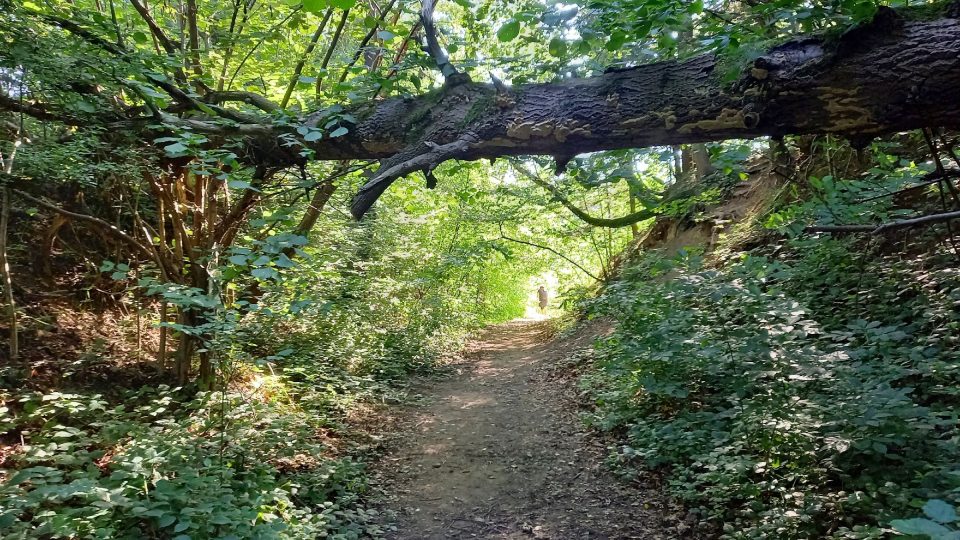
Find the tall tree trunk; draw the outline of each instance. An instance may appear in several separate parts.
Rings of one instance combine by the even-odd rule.
[[[711,162],[709,151],[704,143],[696,143],[689,146],[689,151],[696,173],[696,178],[699,180],[710,174],[715,170]]]
[[[631,214],[636,213],[637,209],[636,201],[636,197],[631,189],[629,193],[629,210]],[[632,238],[635,240],[640,237],[639,231],[639,227],[636,221],[630,224]]]
[[[295,231],[299,235],[306,235],[311,231],[319,218],[323,209],[337,188],[336,184],[332,181],[324,183],[317,187],[309,204]]]
[[[693,159],[691,153],[690,145],[683,145],[680,150],[681,176],[685,177],[690,175],[691,171],[693,168]]]
[[[13,293],[12,279],[8,257],[8,227],[11,209],[11,193],[9,187],[5,186],[0,191],[0,278],[4,292],[5,307],[9,326],[9,360],[13,361],[19,358],[19,331],[15,300]],[[12,173],[14,160],[22,140],[19,133],[9,154],[5,157],[0,154],[0,164],[4,173],[8,175]]]
[[[4,292],[5,309],[9,326],[9,359],[14,362],[19,356],[19,335],[15,301],[12,288],[12,280],[8,258],[8,225],[10,214],[10,204],[11,196],[9,188],[3,187],[0,203],[0,275]]]
[[[160,330],[157,360],[159,371],[162,372],[166,371],[167,367],[167,339],[169,330],[166,324],[168,320],[168,305],[166,301],[162,299],[159,310]]]
[[[683,172],[682,153],[681,145],[671,145],[672,159],[672,169],[674,182],[679,182],[682,177]]]
[[[196,345],[196,341],[195,337],[185,332],[181,332],[177,350],[175,354],[175,359],[174,372],[177,379],[180,384],[185,384],[189,382],[194,352]],[[183,326],[188,327],[193,327],[195,320],[192,311],[181,309],[178,323]]]

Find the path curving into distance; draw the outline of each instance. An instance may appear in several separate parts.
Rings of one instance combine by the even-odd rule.
[[[386,537],[392,540],[479,538],[504,539],[638,539],[691,538],[667,508],[658,490],[652,486],[628,485],[614,476],[603,463],[607,451],[603,442],[588,433],[578,420],[572,403],[575,390],[557,374],[556,365],[573,351],[590,345],[595,331],[585,330],[566,339],[542,343],[543,323],[520,321],[490,327],[469,349],[453,376],[437,382],[426,383],[419,391],[431,397],[428,403],[405,410],[401,428],[377,472],[386,495],[381,509],[397,517]]]

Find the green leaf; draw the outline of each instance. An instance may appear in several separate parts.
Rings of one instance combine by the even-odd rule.
[[[177,142],[164,147],[165,152],[169,155],[174,156],[178,156],[188,151],[188,147],[181,143]]]
[[[394,33],[386,30],[382,30],[377,33],[378,38],[384,41],[384,42],[388,42],[394,39],[395,35]]]
[[[314,130],[309,132],[303,137],[306,142],[313,142],[322,139],[322,134],[320,131]]]
[[[356,4],[356,0],[330,0],[331,5],[342,10],[347,10],[352,8]]]
[[[924,514],[929,518],[939,523],[951,523],[960,520],[955,508],[951,505],[940,499],[931,499],[923,507]]]
[[[248,182],[239,180],[231,180],[227,183],[230,188],[235,189],[250,189],[256,191],[260,191],[255,189],[254,189],[252,185]]]
[[[341,126],[335,130],[331,133],[330,132],[330,137],[333,138],[340,137],[347,134],[348,133],[348,129],[344,127]]]
[[[159,518],[158,525],[162,528],[170,526],[177,519],[175,515],[171,514],[166,514]]]
[[[8,511],[0,515],[0,528],[4,528],[9,527],[14,524],[17,520],[17,515],[18,515],[16,511]]]
[[[914,535],[923,535],[936,536],[948,534],[950,530],[942,525],[930,520],[922,518],[913,518],[904,520],[895,520],[891,522],[891,526],[900,533]]]
[[[614,51],[620,48],[626,41],[627,36],[626,33],[620,30],[617,30],[612,33],[605,47],[609,51]]]
[[[81,99],[74,103],[74,108],[82,112],[91,113],[97,112],[96,106],[88,101]]]
[[[246,265],[247,261],[247,257],[243,255],[233,255],[228,258],[229,262],[236,265]]]
[[[146,44],[149,40],[148,36],[144,32],[140,31],[136,31],[131,35],[134,41],[139,44]]]
[[[877,11],[877,7],[873,1],[862,1],[854,5],[852,11],[855,20],[860,21],[865,21],[873,18]]]
[[[283,268],[291,268],[296,266],[296,264],[284,254],[279,255],[281,256],[273,263],[278,267]]]
[[[196,107],[206,114],[212,116],[216,116],[217,112],[213,109],[205,104],[201,102],[197,102]]]
[[[555,37],[549,42],[548,49],[549,54],[555,57],[560,57],[565,55],[567,46],[565,41],[559,37]]]
[[[500,42],[508,42],[514,39],[519,35],[520,29],[520,23],[516,19],[512,19],[504,24],[497,32],[497,37]]]
[[[257,268],[252,271],[251,274],[255,278],[264,280],[269,279],[274,279],[280,276],[275,269],[268,267],[260,267],[262,268]]]
[[[328,3],[327,0],[303,0],[302,4],[304,11],[312,13],[320,13],[328,7]]]

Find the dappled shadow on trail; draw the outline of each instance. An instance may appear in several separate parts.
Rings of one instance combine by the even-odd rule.
[[[659,492],[650,486],[627,485],[614,478],[603,464],[605,446],[581,426],[568,400],[571,390],[562,380],[549,376],[551,367],[573,350],[590,344],[593,335],[588,332],[560,341],[540,343],[544,324],[525,321],[493,326],[468,352],[456,375],[437,383],[427,384],[420,392],[433,397],[432,403],[408,410],[404,426],[382,463],[378,472],[387,494],[383,509],[396,514],[395,530],[387,535],[393,539],[501,538],[584,539],[673,538]]]

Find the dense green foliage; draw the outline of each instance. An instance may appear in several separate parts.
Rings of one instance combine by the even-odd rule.
[[[708,208],[728,197],[761,164],[785,157],[765,141],[614,151],[573,157],[562,174],[551,173],[557,160],[509,158],[492,163],[443,162],[431,173],[397,181],[361,223],[348,217],[349,198],[380,165],[372,160],[314,162],[307,143],[343,137],[357,124],[348,107],[382,98],[442,92],[443,79],[424,49],[418,1],[358,2],[354,0],[116,1],[0,0],[0,75],[1,253],[10,260],[2,335],[21,337],[0,366],[0,538],[362,538],[384,532],[370,502],[366,463],[380,448],[356,421],[359,411],[405,400],[409,376],[433,373],[477,328],[534,313],[537,285],[549,286],[554,315],[607,286],[587,307],[620,323],[583,382],[597,404],[588,421],[623,436],[622,463],[663,469],[673,493],[729,538],[878,538],[892,530],[956,539],[960,473],[957,341],[959,291],[955,261],[935,231],[871,240],[802,235],[806,224],[873,224],[952,204],[943,185],[927,184],[915,201],[887,197],[934,170],[919,139],[876,141],[863,157],[827,136],[790,148],[774,211],[732,228],[707,260],[697,250],[624,262],[624,248],[640,240],[649,222],[617,229],[587,226],[567,209],[607,219],[649,209],[683,227],[700,225]],[[453,0],[437,6],[438,39],[456,66],[480,82],[497,75],[511,85],[593,75],[619,67],[716,51],[731,81],[759,51],[800,31],[838,34],[871,19],[881,5],[941,10],[946,3],[858,0],[772,1],[597,0],[562,3]],[[289,129],[276,149],[304,159],[300,167],[240,161],[250,142],[239,126],[248,118]],[[105,336],[96,326],[131,329],[129,335]],[[68,323],[93,313],[98,321],[79,329]],[[760,248],[741,253],[744,238]]]
[[[279,401],[264,403],[237,394],[189,396],[165,387],[123,395],[123,405],[109,404],[102,396],[53,393],[19,395],[16,427],[29,430],[30,447],[17,459],[21,467],[0,490],[4,501],[3,538],[137,538],[161,536],[175,538],[269,538],[273,537],[312,538],[332,533],[353,539],[368,531],[366,513],[355,504],[364,487],[359,466],[348,458],[324,458],[328,450],[316,437],[322,406],[308,412]]]
[[[147,533],[162,537],[314,538],[325,535],[344,539],[375,535],[378,529],[360,503],[366,491],[362,460],[367,444],[356,440],[347,417],[360,405],[404,399],[404,381],[411,372],[427,372],[459,344],[465,333],[484,324],[521,317],[534,298],[530,277],[548,270],[571,286],[590,281],[560,258],[498,237],[503,230],[518,238],[529,238],[528,226],[518,227],[514,218],[531,204],[500,185],[468,178],[469,182],[450,185],[426,198],[419,188],[395,191],[377,219],[358,224],[342,216],[328,216],[322,221],[323,241],[312,242],[286,231],[296,223],[288,208],[265,211],[251,221],[251,230],[221,257],[211,292],[167,285],[145,276],[125,294],[148,302],[154,292],[173,305],[203,305],[208,316],[200,327],[170,326],[184,332],[203,332],[224,390],[197,394],[194,388],[105,389],[83,384],[67,393],[19,389],[24,374],[16,364],[5,369],[3,430],[25,444],[5,465],[13,470],[3,487],[3,538],[64,537],[138,538]],[[123,283],[135,275],[129,264],[108,262],[96,269]],[[70,369],[81,374],[90,367],[80,362]],[[291,246],[296,248],[296,261],[285,255]],[[92,353],[86,362],[108,361]],[[246,299],[255,288],[258,302]]]
[[[600,347],[595,369],[582,380],[597,406],[588,419],[593,425],[622,434],[625,443],[617,454],[624,464],[638,463],[666,471],[670,489],[705,521],[719,525],[726,538],[885,538],[892,520],[921,514],[922,505],[928,517],[894,522],[895,530],[952,539],[953,514],[930,509],[960,503],[960,432],[956,429],[960,373],[956,358],[960,281],[950,244],[929,231],[908,239],[913,245],[936,246],[906,256],[897,240],[836,239],[805,235],[747,252],[735,252],[708,268],[696,250],[670,258],[651,253],[627,267],[622,278],[589,306],[594,313],[611,316],[619,323],[617,333]],[[925,171],[904,160],[877,151],[876,167],[851,180],[812,177],[802,202],[787,204],[765,217],[766,223],[797,232],[807,221],[855,223],[898,215],[889,198],[862,203],[868,197],[913,185]],[[926,187],[932,203],[937,187]]]

